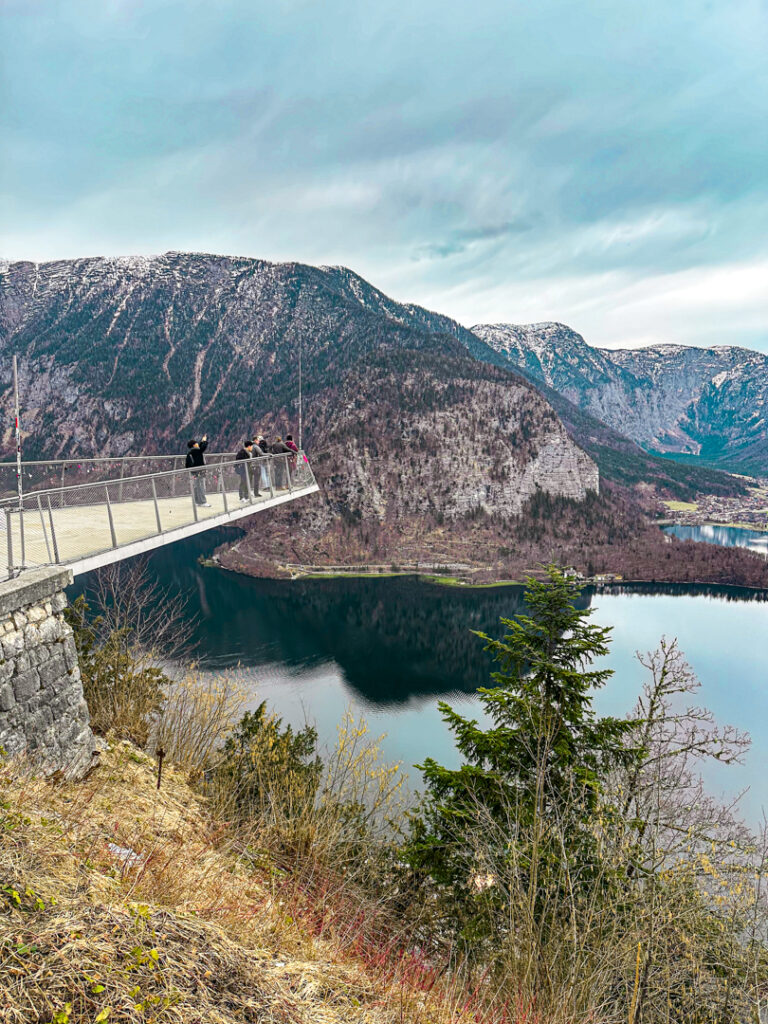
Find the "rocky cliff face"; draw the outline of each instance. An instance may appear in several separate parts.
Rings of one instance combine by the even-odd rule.
[[[314,415],[325,423],[324,444],[317,463],[319,475],[326,480],[325,527],[338,515],[360,520],[372,518],[390,522],[402,517],[430,515],[451,520],[478,510],[502,516],[518,515],[526,501],[538,492],[580,500],[600,488],[596,464],[571,440],[557,416],[524,382],[512,379],[504,372],[466,357],[447,359],[439,352],[426,352],[371,357],[365,360],[348,375],[341,386],[324,398]]]
[[[430,333],[436,338],[454,339],[475,358],[490,365],[513,367],[532,382],[555,410],[573,440],[596,461],[604,477],[622,485],[649,484],[655,491],[686,500],[697,493],[738,494],[741,488],[735,477],[696,464],[684,465],[647,453],[637,442],[608,424],[613,421],[622,422],[627,404],[627,392],[637,387],[637,381],[611,364],[606,354],[589,347],[579,335],[560,324],[542,324],[511,328],[507,325],[480,329],[474,333],[446,316],[413,305],[394,302],[345,267],[322,268],[342,293],[359,301],[367,310],[381,314],[403,326]],[[599,397],[592,411],[582,405],[580,388],[573,381],[574,368],[578,368],[577,379],[588,375]],[[650,417],[653,424],[659,421],[654,412]]]
[[[10,352],[20,357],[26,457],[179,451],[188,435],[207,432],[217,447],[230,450],[257,427],[267,432],[295,427],[299,346],[303,354],[307,443],[326,488],[325,501],[307,512],[307,522],[322,530],[339,509],[356,520],[432,515],[452,519],[474,509],[511,516],[537,491],[580,499],[599,486],[595,463],[570,439],[548,402],[518,374],[488,365],[499,356],[455,322],[417,307],[398,305],[348,270],[210,256],[170,253],[156,258],[76,260],[45,264],[0,264],[0,346],[4,408],[10,408]],[[489,360],[478,363],[467,351],[471,346]]]
[[[591,348],[579,334],[562,324],[546,323],[527,325],[496,324],[475,326],[472,331],[531,380],[541,380],[584,410],[651,451],[692,455],[738,468],[768,472],[768,355],[733,347],[699,348],[663,345],[634,350],[611,350]]]

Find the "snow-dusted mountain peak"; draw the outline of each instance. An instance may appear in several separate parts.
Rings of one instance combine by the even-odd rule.
[[[606,349],[589,347],[583,337],[565,325],[547,323],[523,325],[503,324],[478,325],[472,330],[531,380],[541,380],[596,417],[652,451],[700,455],[717,461],[768,473],[768,433],[762,411],[768,412],[768,355],[730,345],[702,348],[665,343],[637,348]]]

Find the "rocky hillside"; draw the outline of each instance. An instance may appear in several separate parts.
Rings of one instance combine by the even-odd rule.
[[[20,356],[26,456],[165,451],[182,445],[190,430],[206,431],[222,445],[233,445],[255,424],[266,430],[295,424],[299,344],[304,352],[306,408],[311,409],[315,395],[342,379],[346,370],[367,352],[430,347],[450,356],[469,353],[481,361],[510,368],[508,355],[449,318],[414,305],[397,303],[348,269],[170,252],[155,258],[88,259],[41,264],[0,262],[0,356],[16,351]],[[703,476],[696,467],[681,467],[649,455],[525,368],[578,445],[588,451],[606,477],[626,485],[646,481],[675,498],[689,498],[697,491],[733,493],[734,478]],[[0,359],[0,403],[10,410],[10,359]],[[10,451],[10,432],[7,427],[3,445]]]
[[[367,309],[384,315],[396,323],[446,339],[454,338],[478,360],[509,369],[512,360],[515,369],[535,385],[551,405],[575,442],[593,458],[605,478],[626,486],[648,484],[657,492],[683,499],[702,493],[721,495],[737,495],[741,487],[734,477],[708,469],[698,464],[684,465],[648,454],[634,439],[608,425],[610,419],[599,410],[591,413],[580,404],[578,388],[567,394],[568,377],[558,376],[556,385],[543,366],[553,369],[564,353],[546,355],[550,346],[557,353],[555,336],[561,329],[559,325],[539,348],[541,357],[521,357],[523,346],[514,354],[505,350],[498,338],[491,340],[465,328],[449,317],[409,303],[396,302],[345,267],[323,267],[346,298],[354,299]],[[577,338],[582,344],[581,358],[594,360],[592,375],[596,384],[616,373],[596,349],[592,349],[575,333],[566,329],[568,346]]]
[[[311,847],[315,859],[294,857],[287,871],[285,857],[266,848],[269,830],[221,819],[193,785],[195,773],[166,759],[158,790],[156,760],[130,743],[110,740],[93,772],[81,783],[45,779],[39,772],[4,770],[0,783],[0,1000],[4,1024],[93,1024],[99,1022],[183,1024],[382,1024],[457,1021],[477,1019],[474,1013],[455,1017],[450,985],[425,987],[418,974],[400,970],[406,939],[392,926],[385,931],[380,901],[364,901],[348,870],[342,881],[320,867],[316,824]]]
[[[304,359],[305,441],[324,489],[321,496],[272,518],[267,536],[259,522],[229,559],[232,567],[268,575],[287,562],[322,564],[430,560],[437,564],[466,563],[491,576],[518,572],[544,558],[557,557],[586,568],[621,569],[633,537],[646,556],[652,545],[641,516],[607,494],[596,495],[600,475],[631,488],[645,500],[656,491],[684,499],[700,491],[731,494],[743,486],[732,477],[649,455],[525,367],[522,374],[513,370],[507,353],[443,315],[393,301],[348,269],[171,252],[154,258],[89,259],[41,264],[0,262],[0,401],[11,424],[11,352],[19,356],[26,457],[183,451],[187,436],[207,432],[217,447],[230,450],[256,428],[271,433],[296,429],[299,349]],[[5,452],[11,454],[10,430],[6,427]]]
[[[0,303],[6,410],[10,402],[9,353],[19,354],[27,455],[109,454],[179,450],[188,434],[207,432],[218,447],[231,448],[256,427],[271,431],[295,425],[299,345],[303,349],[307,446],[319,457],[326,486],[325,516],[341,508],[356,518],[421,515],[426,509],[450,519],[476,508],[507,516],[538,491],[580,499],[599,486],[596,465],[569,437],[548,402],[522,377],[471,358],[460,325],[412,307],[401,307],[346,270],[221,257],[170,253],[156,258],[82,260],[44,264],[19,263],[2,265]]]
[[[539,491],[579,500],[600,487],[597,466],[571,439],[557,416],[521,379],[511,379],[506,372],[465,357],[446,358],[441,352],[408,352],[372,354],[352,369],[341,385],[320,398],[312,417],[324,442],[317,456],[317,470],[327,482],[329,523],[334,516],[391,521],[399,517],[433,515],[452,519],[481,509],[504,517],[518,514],[526,500]]]
[[[583,410],[653,452],[695,456],[701,460],[742,471],[768,472],[768,355],[728,346],[705,349],[668,345],[632,350],[611,350],[592,348],[572,329],[556,322],[527,325],[497,324],[475,326],[472,331],[530,380],[542,381]]]

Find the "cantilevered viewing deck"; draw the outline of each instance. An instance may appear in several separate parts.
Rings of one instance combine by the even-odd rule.
[[[24,463],[22,477],[26,489],[22,499],[6,496],[0,504],[0,575],[7,577],[27,568],[55,564],[68,566],[76,575],[246,517],[319,491],[307,457],[301,453],[238,461],[231,455],[210,456],[204,472],[172,467],[176,457],[135,458],[38,463]],[[10,464],[0,465],[0,486],[7,496],[10,489]],[[200,485],[205,491],[205,504],[201,504]]]

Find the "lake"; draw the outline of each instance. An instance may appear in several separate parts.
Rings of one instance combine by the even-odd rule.
[[[448,765],[458,764],[450,735],[443,724],[436,703],[443,698],[466,714],[477,708],[475,690],[489,682],[490,663],[472,629],[499,635],[501,617],[512,617],[523,609],[522,588],[513,586],[477,589],[440,586],[410,577],[289,581],[258,580],[198,564],[198,557],[237,533],[220,531],[161,548],[151,556],[151,568],[164,586],[187,595],[189,614],[197,617],[197,656],[208,671],[233,671],[254,694],[253,705],[264,698],[285,720],[297,725],[313,721],[324,743],[333,742],[336,726],[347,708],[366,717],[374,734],[387,733],[382,745],[387,759],[402,761],[415,784],[420,776],[412,766],[429,755]],[[743,807],[753,821],[768,804],[768,782],[764,768],[768,751],[768,689],[766,685],[766,639],[768,635],[768,602],[737,588],[644,585],[610,592],[584,591],[580,603],[595,607],[593,621],[613,627],[611,651],[605,662],[616,673],[595,701],[600,712],[621,715],[631,710],[645,675],[634,654],[654,649],[662,636],[675,637],[703,684],[697,702],[709,706],[721,721],[751,732],[754,743],[744,767],[713,766],[706,775],[711,789],[731,795],[749,786]],[[74,594],[88,585],[86,576],[72,590]]]
[[[768,532],[721,525],[688,526],[677,525],[664,528],[664,532],[671,534],[682,540],[690,540],[730,547],[744,547],[768,557]]]

